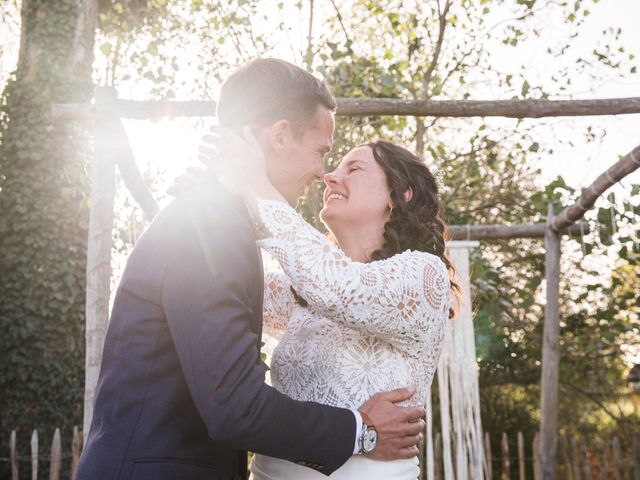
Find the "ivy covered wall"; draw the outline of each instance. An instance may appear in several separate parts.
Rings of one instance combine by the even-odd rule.
[[[18,67],[3,92],[0,109],[0,433],[18,429],[21,455],[28,455],[27,443],[31,429],[39,428],[42,445],[50,444],[53,427],[59,426],[68,437],[74,424],[81,424],[82,416],[84,369],[84,341],[85,275],[89,180],[87,171],[88,135],[76,124],[56,122],[50,116],[51,105],[55,103],[90,101],[92,93],[91,73],[96,15],[96,0],[22,0],[22,30]],[[1,451],[8,452],[8,439],[3,437],[0,442]],[[3,479],[7,471],[0,471]]]

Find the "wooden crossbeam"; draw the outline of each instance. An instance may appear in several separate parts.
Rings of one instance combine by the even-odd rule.
[[[374,115],[397,115],[443,117],[487,117],[533,118],[552,117],[606,115],[640,113],[640,97],[634,98],[615,98],[591,100],[499,100],[495,101],[459,100],[452,101],[384,99],[366,99],[342,98],[338,99],[338,114],[355,116]]]
[[[545,223],[539,224],[529,224],[507,225],[494,224],[480,225],[450,225],[448,228],[453,240],[479,240],[502,239],[527,238],[544,238],[547,227]],[[571,236],[579,236],[584,235],[590,232],[589,224],[585,222],[581,222],[570,225],[572,226],[563,230],[562,233]]]
[[[385,98],[362,99],[346,98],[337,98],[337,115],[350,116],[387,115],[445,117],[496,117],[527,118],[614,115],[640,113],[640,97],[586,100],[541,100],[537,99],[521,100],[412,100]],[[113,104],[97,107],[93,104],[61,104],[53,105],[51,113],[54,119],[72,119],[79,120],[92,118],[98,114],[112,115],[124,118],[146,119],[160,117],[191,116],[215,116],[216,103],[212,101],[135,101],[118,99]]]

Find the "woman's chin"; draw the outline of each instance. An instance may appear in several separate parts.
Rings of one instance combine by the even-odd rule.
[[[334,207],[333,209],[331,205],[326,205],[320,210],[319,214],[319,218],[327,225],[334,221],[336,217],[337,216]]]
[[[327,213],[326,215],[327,210],[327,206],[325,205],[319,212],[318,214],[320,219],[324,222],[327,220],[325,220]],[[329,215],[330,217],[330,214]]]
[[[319,217],[329,230],[333,230],[333,228],[343,224],[348,221],[344,214],[346,212],[341,212],[337,209],[330,205],[326,205],[319,213]]]

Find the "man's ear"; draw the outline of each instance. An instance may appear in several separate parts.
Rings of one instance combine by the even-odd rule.
[[[282,119],[275,122],[269,127],[268,138],[270,146],[274,151],[281,152],[287,145],[290,139],[290,133],[291,133],[289,121],[285,119]]]

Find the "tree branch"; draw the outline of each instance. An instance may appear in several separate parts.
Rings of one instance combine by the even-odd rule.
[[[305,63],[308,71],[312,70],[311,69],[312,57],[312,48],[313,28],[314,6],[314,0],[309,0],[309,5],[310,9],[309,18],[308,32],[307,41],[307,47],[305,57]]]
[[[561,385],[566,386],[572,389],[576,392],[593,402],[600,407],[603,411],[617,422],[621,423],[628,419],[619,416],[611,412],[603,402],[596,398],[594,394],[585,391],[581,389],[575,385],[570,383],[561,382]]]
[[[566,227],[582,217],[594,205],[597,198],[609,188],[617,182],[640,167],[640,145],[639,145],[599,176],[589,187],[582,189],[582,193],[575,203],[556,216],[551,220],[551,228],[556,231]]]
[[[347,42],[351,43],[350,38],[343,22],[343,20],[340,12],[337,5],[336,6],[335,0],[331,0],[332,6],[333,6],[335,11],[336,11],[337,18],[345,35],[346,39]]]
[[[439,57],[441,53],[446,27],[446,16],[451,6],[452,2],[451,0],[447,0],[443,12],[440,12],[440,4],[438,0],[439,24],[439,29],[438,36],[432,59],[423,79],[423,84],[425,91],[425,99],[429,99],[431,97],[428,93],[428,87],[432,79],[433,74],[437,65]]]

